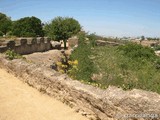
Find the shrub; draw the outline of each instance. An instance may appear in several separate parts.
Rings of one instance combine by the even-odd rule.
[[[148,47],[145,47],[141,45],[134,43],[129,43],[125,45],[123,45],[118,47],[118,50],[121,50],[125,56],[127,56],[131,58],[132,59],[141,59],[141,60],[145,59],[150,60],[154,60],[154,59],[156,56],[154,50]]]
[[[74,59],[78,60],[79,64],[78,65],[78,69],[75,74],[76,74],[75,77],[75,79],[89,81],[91,81],[91,78],[93,74],[96,69],[95,69],[93,61],[90,58],[90,57],[92,53],[92,45],[89,40],[88,42],[86,39],[86,34],[84,33],[80,33],[78,37],[79,37],[79,43],[78,47],[74,50],[71,56],[70,55],[71,60],[76,60]]]
[[[75,78],[76,77],[76,73],[78,70],[78,60],[73,60],[75,61],[68,61],[68,69],[67,73],[71,78]]]
[[[156,60],[155,64],[156,68],[156,69],[160,69],[160,58],[159,58],[157,59]]]
[[[97,46],[96,45],[96,43],[97,35],[94,33],[91,34],[86,36],[89,38],[89,39],[92,46],[93,47]]]
[[[160,50],[160,45],[156,45],[158,46],[154,47],[154,50]]]
[[[56,63],[57,69],[59,72],[63,73],[67,73],[71,78],[75,78],[75,74],[78,69],[77,65],[78,67],[78,60],[75,60],[73,61],[70,60],[66,62],[61,61],[63,62],[58,62]]]
[[[6,57],[11,60],[16,59],[23,58],[23,57],[12,50],[7,50],[5,53]]]

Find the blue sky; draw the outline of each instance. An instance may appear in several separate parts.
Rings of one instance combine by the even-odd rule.
[[[57,16],[63,16],[72,17],[78,20],[83,27],[84,31],[94,32],[97,34],[107,36],[120,36],[118,37],[127,36],[142,36],[142,35],[150,37],[160,37],[160,0],[0,0],[0,11],[6,14],[12,18],[12,20],[16,20],[28,16],[35,16],[39,18],[44,22],[50,21],[52,19]]]

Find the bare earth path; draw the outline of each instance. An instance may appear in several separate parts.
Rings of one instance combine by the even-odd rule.
[[[75,112],[74,111],[74,110],[70,108],[66,105],[50,97],[39,92],[35,89],[22,82],[12,75],[6,72],[5,70],[1,69],[0,70],[0,120],[86,120],[88,119]]]

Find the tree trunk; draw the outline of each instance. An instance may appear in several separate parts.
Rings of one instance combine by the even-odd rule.
[[[63,40],[64,44],[64,49],[67,49],[66,42],[68,40]]]

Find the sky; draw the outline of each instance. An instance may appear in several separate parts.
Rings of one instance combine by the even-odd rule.
[[[41,22],[48,22],[58,16],[67,17],[72,17],[79,21],[83,29],[87,32],[91,33],[95,33],[98,35],[107,36],[124,37],[122,36],[133,37],[141,36],[143,35],[147,37],[160,37],[160,0],[0,0],[0,12],[4,13],[8,16],[13,20],[17,20],[24,17],[33,16],[37,17],[43,21]]]

